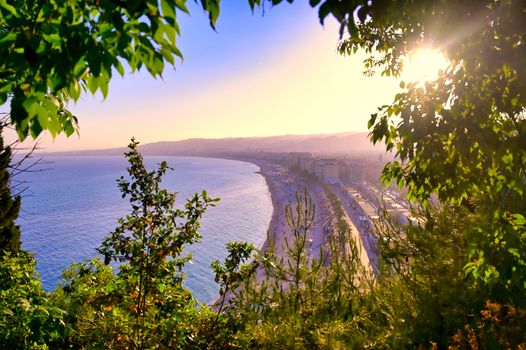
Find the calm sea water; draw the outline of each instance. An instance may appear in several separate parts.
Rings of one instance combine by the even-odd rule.
[[[23,195],[22,208],[18,221],[21,227],[23,248],[35,253],[39,272],[45,289],[51,291],[60,283],[62,270],[73,262],[80,262],[97,255],[96,250],[104,239],[117,225],[117,219],[129,211],[128,200],[122,198],[118,190],[116,179],[125,174],[126,160],[122,157],[48,157],[44,159],[50,163],[40,167],[49,170],[23,174],[16,179],[28,181],[29,189]],[[200,302],[209,302],[217,296],[217,289],[209,264],[216,259],[223,260],[226,255],[225,245],[228,241],[245,240],[259,246],[263,243],[272,212],[271,198],[263,177],[255,172],[259,170],[257,166],[249,163],[229,160],[187,157],[144,157],[149,170],[164,159],[176,170],[168,172],[162,187],[178,192],[177,206],[182,206],[191,194],[205,190],[213,197],[220,197],[221,201],[214,208],[210,208],[203,217],[201,233],[204,239],[187,249],[193,255],[193,262],[186,267],[186,283]]]

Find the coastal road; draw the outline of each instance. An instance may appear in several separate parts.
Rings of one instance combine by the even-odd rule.
[[[375,239],[360,221],[360,217],[362,214],[359,209],[353,209],[350,204],[349,200],[339,187],[333,186],[332,189],[344,207],[347,219],[352,231],[353,238],[357,242],[361,243],[361,247],[360,258],[363,262],[367,261],[367,265],[363,266],[369,266],[371,271],[375,276],[377,272],[378,259]]]

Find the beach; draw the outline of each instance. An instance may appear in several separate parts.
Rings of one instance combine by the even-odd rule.
[[[268,247],[268,238],[274,239],[275,254],[280,257],[286,257],[285,246],[286,239],[290,242],[294,237],[292,229],[288,226],[286,218],[286,207],[289,202],[294,206],[296,202],[296,193],[303,195],[306,189],[312,200],[315,210],[314,222],[308,233],[309,249],[308,254],[311,259],[320,259],[320,251],[324,251],[324,257],[328,256],[327,238],[336,230],[336,217],[333,207],[328,198],[322,185],[319,181],[305,178],[283,166],[268,161],[256,159],[245,160],[257,165],[260,169],[260,174],[265,178],[271,195],[273,206],[273,212],[268,231],[269,235],[260,249],[264,252]],[[358,258],[365,270],[369,274],[373,273],[374,260],[369,248],[364,243],[364,238],[357,226],[356,218],[349,215],[344,204],[344,218],[350,229],[350,239],[354,240],[358,249]],[[343,247],[347,253],[351,253],[348,247]]]
[[[264,160],[254,159],[244,160],[257,165],[260,169],[260,174],[265,178],[271,195],[273,206],[273,213],[269,225],[267,241],[260,247],[261,251],[268,249],[269,239],[273,239],[276,256],[286,257],[285,246],[286,239],[291,242],[294,237],[294,233],[287,223],[286,214],[286,206],[290,203],[294,208],[296,201],[296,194],[304,195],[305,189],[311,198],[315,211],[313,224],[308,231],[307,237],[309,250],[308,254],[311,259],[320,259],[320,251],[324,251],[324,257],[328,256],[327,238],[334,232],[336,225],[336,217],[332,206],[321,183],[316,180],[305,178],[296,172],[292,172],[286,167]],[[350,222],[352,238],[357,240],[358,246],[362,245],[355,226]],[[368,264],[368,260],[360,259],[364,264]]]
[[[287,260],[286,242],[291,242],[294,238],[294,233],[287,223],[286,208],[289,203],[294,209],[296,202],[296,195],[304,196],[305,190],[311,199],[315,210],[313,223],[307,232],[308,252],[309,259],[320,259],[320,252],[323,252],[324,263],[328,263],[329,251],[327,242],[329,237],[336,229],[337,224],[334,209],[327,196],[323,185],[317,180],[303,176],[298,171],[292,171],[287,167],[268,160],[253,158],[231,157],[234,159],[254,164],[259,167],[259,174],[265,179],[271,196],[273,211],[268,227],[268,232],[265,242],[258,248],[262,253],[269,249],[269,239],[273,239],[275,256]],[[359,251],[358,258],[367,271],[372,272],[371,265],[358,230],[350,217],[346,214],[344,218],[349,225],[351,237],[357,244]],[[259,268],[256,273],[256,279],[261,280],[265,277],[263,268]],[[341,248],[347,253],[351,253],[347,246]],[[215,304],[221,299],[216,299]]]

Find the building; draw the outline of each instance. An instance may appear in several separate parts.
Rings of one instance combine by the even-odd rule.
[[[315,162],[314,169],[314,174],[322,181],[326,182],[330,184],[335,184],[339,182],[339,170],[338,161],[335,159],[320,159]]]
[[[352,173],[351,166],[345,161],[339,161],[338,166],[339,164],[339,175],[340,181],[342,181],[346,185],[350,183],[352,178]]]
[[[313,157],[311,153],[302,153],[298,158],[298,164],[300,169],[309,173],[314,173],[314,164],[315,162]]]
[[[353,160],[350,165],[351,171],[351,180],[352,182],[357,184],[361,183],[365,181],[365,162],[361,160]]]

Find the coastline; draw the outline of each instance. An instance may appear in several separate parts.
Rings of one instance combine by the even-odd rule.
[[[257,173],[263,177],[267,186],[270,195],[272,208],[272,212],[271,217],[267,226],[267,230],[265,232],[265,236],[263,242],[260,247],[255,247],[261,251],[267,250],[268,245],[268,233],[272,232],[272,228],[276,226],[279,218],[278,210],[276,210],[277,205],[276,200],[275,190],[273,186],[269,180],[269,174],[262,170],[262,166],[257,164],[253,162],[249,162],[261,168]]]
[[[310,258],[315,259],[320,258],[320,251],[328,255],[327,238],[335,229],[337,225],[334,209],[322,186],[319,182],[306,179],[296,173],[292,173],[286,168],[270,161],[251,158],[233,158],[228,159],[243,161],[260,167],[258,172],[265,180],[272,199],[273,210],[267,232],[267,236],[259,249],[264,252],[268,249],[270,236],[274,241],[275,255],[285,258],[286,254],[284,245],[287,239],[290,243],[295,236],[287,224],[286,213],[286,206],[290,203],[294,204],[296,200],[296,193],[302,194],[306,189],[315,208],[314,222],[307,237],[310,243],[309,250]],[[349,226],[352,237],[359,249],[359,259],[369,274],[373,274],[374,269],[371,262],[370,249],[365,246],[356,222],[344,210],[344,219]]]
[[[275,243],[276,254],[283,256],[281,249],[278,253],[278,248],[282,246],[285,239],[286,232],[282,230],[286,225],[285,208],[290,199],[291,188],[282,181],[282,175],[279,171],[281,167],[273,163],[263,160],[250,159],[233,157],[221,157],[224,159],[239,161],[249,163],[257,166],[260,170],[253,172],[262,176],[267,186],[271,198],[272,208],[272,214],[266,230],[264,239],[260,246],[254,247],[262,252],[267,251],[269,244],[269,238],[273,235]],[[217,309],[222,299],[220,295],[218,295],[208,303]],[[258,269],[256,275],[258,280],[264,276],[263,269]],[[233,297],[230,290],[225,297],[224,302]]]
[[[294,237],[294,234],[287,224],[286,213],[286,206],[290,203],[295,204],[297,193],[302,194],[306,189],[311,198],[315,208],[315,215],[313,225],[309,231],[310,250],[309,255],[313,258],[318,258],[320,253],[320,248],[324,250],[327,236],[333,229],[333,216],[332,207],[320,184],[299,178],[297,174],[293,174],[285,167],[269,161],[260,159],[235,157],[229,159],[247,162],[255,165],[260,168],[257,172],[265,179],[271,198],[273,210],[264,241],[260,247],[255,247],[262,251],[266,251],[269,246],[269,240],[272,236],[276,255],[286,257],[285,246],[287,239],[290,243]]]
[[[283,256],[281,247],[285,240],[285,235],[288,239],[292,238],[286,220],[285,212],[287,204],[294,201],[295,197],[296,189],[291,180],[287,170],[283,167],[273,163],[262,160],[250,159],[242,159],[259,167],[258,173],[265,179],[271,198],[273,208],[271,218],[267,227],[265,240],[260,247],[255,247],[264,252],[268,249],[271,237],[274,239],[276,253]]]

